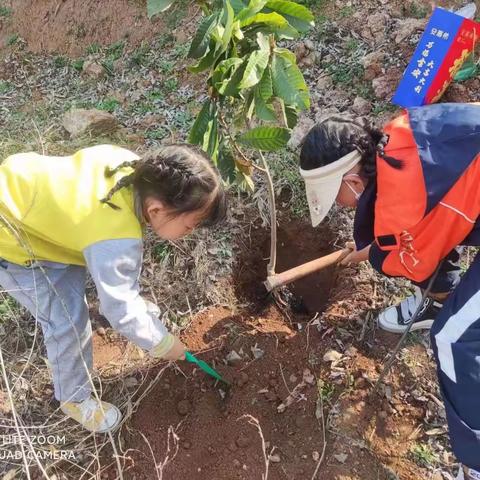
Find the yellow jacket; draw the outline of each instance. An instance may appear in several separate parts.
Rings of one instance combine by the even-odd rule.
[[[122,162],[137,159],[135,154],[125,149],[110,145],[102,145],[83,149],[67,157],[42,156],[36,153],[21,153],[10,156],[0,166],[0,257],[17,264],[27,264],[33,260],[46,260],[69,264],[86,265],[82,252],[88,245],[104,240],[142,237],[142,226],[135,212],[134,197],[132,187],[120,189],[111,199],[121,210],[115,210],[100,201],[121,177],[133,171],[126,167],[109,178],[104,175],[106,166],[114,167]]]

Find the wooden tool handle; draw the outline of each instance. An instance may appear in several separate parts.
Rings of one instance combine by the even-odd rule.
[[[264,284],[267,290],[270,291],[277,287],[285,285],[304,277],[310,274],[328,267],[337,263],[347,256],[352,251],[349,249],[342,249],[326,256],[316,259],[301,265],[278,274],[273,275],[268,277]]]

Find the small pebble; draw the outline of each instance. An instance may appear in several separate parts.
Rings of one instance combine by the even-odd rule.
[[[308,39],[307,38],[304,42],[305,47],[309,50],[312,51],[316,50],[315,49],[315,46],[312,40]]]
[[[269,456],[269,458],[270,462],[275,463],[279,463],[281,460],[279,455],[277,454],[273,454]]]
[[[191,443],[187,441],[186,440],[183,444],[183,447],[188,450],[191,448]]]
[[[247,373],[245,372],[241,372],[237,380],[237,384],[239,387],[243,387],[249,381],[249,377]]]
[[[355,386],[355,388],[363,389],[364,388],[367,386],[367,382],[366,381],[363,377],[360,377],[356,379],[354,384]]]
[[[97,334],[103,337],[104,336],[106,335],[106,331],[104,327],[101,327],[97,328]]]
[[[235,459],[234,458],[233,464],[236,468],[240,468],[241,466],[241,464],[239,460]]]
[[[188,400],[183,400],[177,403],[177,411],[180,415],[184,416],[188,414],[190,412],[191,408],[191,406]]]

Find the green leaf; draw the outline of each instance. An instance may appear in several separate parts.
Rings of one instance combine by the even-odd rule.
[[[261,126],[251,129],[239,137],[238,141],[243,144],[250,147],[265,151],[274,151],[285,147],[287,144],[290,137],[290,130],[286,128]]]
[[[219,137],[218,132],[218,119],[215,111],[213,113],[208,125],[208,129],[205,135],[202,148],[213,161],[216,164],[218,156]]]
[[[209,122],[211,119],[211,100],[207,99],[204,104],[195,121],[190,131],[188,139],[189,143],[198,145],[202,145],[205,134],[209,127]]]
[[[255,191],[255,186],[252,177],[238,170],[237,173],[235,181],[238,186],[239,186],[240,190],[245,191],[252,193]]]
[[[203,20],[198,28],[194,38],[193,38],[188,55],[191,58],[200,58],[204,56],[209,46],[210,40],[210,34],[217,24],[218,22],[218,14],[214,14],[207,17]]]
[[[270,51],[270,42],[268,36],[264,35],[262,32],[258,32],[256,38],[257,36],[257,43],[259,46],[261,51],[262,50],[266,50]]]
[[[259,90],[259,86],[257,86],[255,90],[255,113],[258,118],[265,121],[273,121],[277,120],[276,114],[274,109],[271,105],[267,104],[265,100],[263,99]]]
[[[170,7],[175,0],[147,0],[147,14],[149,18],[151,18],[155,15],[165,11],[166,10]]]
[[[297,108],[300,110],[308,110],[310,107],[310,96],[308,91],[299,91],[297,97]]]
[[[298,119],[298,116],[297,111],[294,107],[287,105],[285,105],[282,101],[282,106],[284,113],[285,118],[288,128],[293,129],[297,123]]]
[[[297,109],[302,110],[309,108],[309,104],[308,89],[302,74],[300,70],[296,64],[289,61],[290,56],[274,54],[272,61],[272,75],[274,95],[280,98],[287,104],[295,106]]]
[[[244,36],[244,35],[240,27],[240,23],[238,20],[233,23],[232,31],[232,35],[235,39],[239,40],[243,40]]]
[[[282,14],[286,14],[290,16],[294,17],[307,22],[314,22],[314,16],[312,12],[306,7],[298,3],[286,0],[267,0],[266,6]]]
[[[245,118],[249,121],[251,120],[255,109],[254,94],[254,93],[251,89],[246,96],[243,110],[244,112]]]
[[[243,61],[242,60],[242,64],[238,66],[233,74],[230,79],[228,83],[223,90],[223,96],[239,97],[240,91],[239,85],[243,78],[246,66],[247,66],[247,62]]]
[[[251,0],[246,8],[242,9],[236,16],[236,19],[242,22],[255,15],[261,11],[264,7],[268,0]]]
[[[285,19],[285,23],[280,25],[273,23],[258,23],[248,26],[249,32],[252,35],[258,32],[268,35],[269,34],[273,34],[277,40],[286,39],[293,39],[297,38],[301,35],[295,28],[291,27]]]
[[[314,25],[314,17],[311,11],[306,7],[295,2],[284,0],[267,0],[266,6],[268,9],[279,13],[283,15],[291,26],[300,32],[305,33]]]
[[[255,85],[259,82],[262,77],[265,70],[268,64],[270,53],[268,50],[257,50],[249,55],[243,78],[239,85],[239,89],[246,89],[251,87]]]
[[[283,58],[288,62],[293,63],[291,64],[296,64],[296,57],[294,53],[287,49],[283,48],[275,48],[274,51],[277,55]]]
[[[214,48],[210,47],[211,48],[207,55],[204,56],[197,65],[188,67],[188,70],[193,73],[199,73],[204,71],[213,66],[220,56],[222,52]]]
[[[217,162],[217,167],[219,170],[223,179],[230,183],[234,183],[236,176],[236,165],[234,157],[232,154],[232,148],[225,139],[222,139],[219,146],[219,150]]]
[[[266,68],[262,77],[258,85],[258,91],[261,97],[264,101],[268,101],[273,95],[272,74],[271,67]]]
[[[243,63],[242,59],[236,57],[227,59],[219,63],[216,67],[214,72],[212,76],[212,85],[219,93],[223,95],[228,84],[232,76],[238,67]]]
[[[231,39],[233,30],[234,16],[234,11],[230,2],[230,0],[224,0],[224,16],[223,21],[225,29],[222,36],[222,45],[224,49],[226,49]]]
[[[235,14],[239,13],[242,10],[247,7],[246,6],[245,3],[241,0],[231,0],[231,4],[234,10]]]
[[[255,23],[262,23],[276,27],[288,27],[288,23],[286,19],[281,15],[274,12],[266,14],[264,13],[259,13],[253,16],[248,18],[240,23],[241,27],[245,27],[251,25]]]

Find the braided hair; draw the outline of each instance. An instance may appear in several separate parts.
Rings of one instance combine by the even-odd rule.
[[[154,197],[160,201],[171,211],[172,215],[179,215],[196,211],[205,211],[202,226],[212,226],[222,221],[226,215],[226,196],[218,170],[213,166],[209,158],[200,148],[187,144],[172,144],[149,152],[139,160],[124,162],[112,169],[107,167],[105,173],[106,177],[110,177],[123,168],[128,167],[134,168],[133,172],[121,178],[101,201],[117,211],[119,207],[110,201],[114,194],[123,188],[133,186],[143,205],[147,197]]]
[[[377,171],[376,164],[377,154],[392,167],[398,169],[402,168],[402,162],[385,154],[385,149],[390,137],[380,130],[372,126],[363,118],[356,119],[349,115],[330,115],[311,129],[304,139],[300,155],[300,165],[302,169],[309,170],[330,164],[351,152],[357,150],[361,153],[362,157],[360,162],[362,173],[367,179],[376,178]]]

